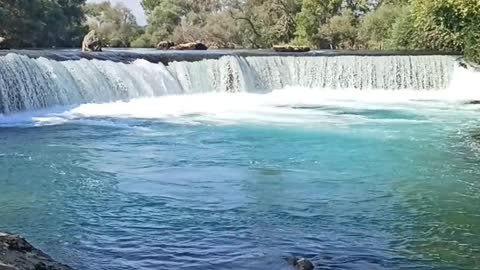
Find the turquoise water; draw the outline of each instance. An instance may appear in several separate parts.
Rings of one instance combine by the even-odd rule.
[[[136,100],[132,102],[82,106],[0,117],[0,229],[21,234],[53,257],[78,269],[289,269],[283,258],[292,255],[310,257],[320,269],[478,269],[480,265],[480,107],[445,101],[403,101],[395,96],[390,100],[362,100],[350,95],[342,100],[321,98],[311,100],[306,93],[303,101],[290,100],[282,95],[213,94]]]

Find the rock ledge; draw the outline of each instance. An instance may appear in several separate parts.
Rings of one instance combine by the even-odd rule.
[[[35,248],[24,239],[16,235],[0,232],[0,270],[73,270],[69,266],[61,264],[53,260],[50,256]]]
[[[274,47],[273,45],[273,50],[277,52],[308,52],[312,49],[310,47],[304,46],[283,45],[275,45]]]

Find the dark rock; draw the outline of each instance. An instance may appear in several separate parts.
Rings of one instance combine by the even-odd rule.
[[[208,48],[206,45],[200,42],[191,42],[189,43],[180,44],[171,48],[174,50],[207,50]]]
[[[2,50],[9,49],[6,38],[0,37],[0,50]]]
[[[464,104],[468,105],[480,105],[480,100],[471,100],[473,101],[469,101]]]
[[[175,43],[171,41],[162,41],[157,44],[157,49],[163,50],[167,50],[175,46]]]
[[[457,60],[457,64],[461,67],[465,69],[472,70],[478,72],[480,72],[480,65],[476,63],[469,61],[464,57],[460,57],[455,60]]]
[[[0,270],[73,270],[70,267],[59,263],[55,261],[45,253],[35,248],[24,239],[18,236],[5,233],[0,233]]]
[[[287,260],[288,264],[292,265],[296,270],[313,270],[314,268],[314,267],[313,263],[309,260],[305,258],[292,257],[288,257]]]
[[[468,69],[468,65],[464,62],[458,62],[459,66],[465,69]]]
[[[295,266],[297,270],[313,270],[314,268],[314,266],[312,262],[307,259],[303,258],[299,258],[301,259],[298,259],[296,264]]]
[[[102,48],[100,39],[96,33],[96,31],[95,30],[91,30],[84,38],[82,44],[82,51],[85,52],[95,51],[96,52],[102,51]]]
[[[310,47],[302,46],[283,45],[276,45],[272,48],[277,52],[306,52],[310,51]]]

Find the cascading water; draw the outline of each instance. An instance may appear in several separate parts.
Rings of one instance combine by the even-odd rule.
[[[214,60],[205,60],[194,62],[172,62],[167,66],[160,63],[156,64],[143,60],[136,60],[128,64],[109,61],[93,60],[58,61],[41,58],[35,59],[15,54],[9,54],[0,58],[0,113],[8,113],[52,107],[58,105],[67,105],[87,103],[100,103],[144,97],[152,97],[166,95],[211,92],[266,92],[290,86],[297,86],[318,89],[349,89],[372,90],[376,89],[391,90],[405,89],[416,90],[433,90],[446,89],[451,84],[456,59],[451,56],[346,56],[324,57],[283,57],[279,56],[259,57],[247,57],[227,56]]]
[[[153,64],[143,60],[139,60],[130,64],[116,63],[108,61],[91,60],[67,61],[59,62],[43,58],[35,59],[11,54],[0,58],[0,112],[7,113],[11,112],[44,108],[57,105],[65,105],[85,103],[90,102],[94,103],[170,94],[176,94],[181,93],[181,88],[177,82],[161,64]]]

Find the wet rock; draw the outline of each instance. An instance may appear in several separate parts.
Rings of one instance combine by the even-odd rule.
[[[95,51],[96,52],[102,51],[101,43],[100,39],[97,34],[95,30],[91,30],[84,38],[82,44],[82,51],[85,52]]]
[[[171,41],[162,41],[157,44],[157,49],[163,50],[167,50],[175,46],[175,43]]]
[[[458,62],[459,66],[465,69],[468,69],[468,64],[462,61],[463,62]]]
[[[471,70],[473,71],[480,72],[480,65],[472,62],[470,61],[466,61],[468,60],[463,57],[459,57],[461,58],[457,58],[457,64],[461,67],[465,69]]]
[[[8,48],[10,47],[8,47],[6,38],[2,37],[0,37],[0,50],[10,49]]]
[[[206,45],[200,42],[191,42],[189,43],[180,44],[171,48],[174,50],[207,50],[208,48]]]
[[[313,270],[314,268],[314,267],[313,263],[309,260],[305,258],[291,257],[289,258],[287,258],[287,262],[291,265],[297,270]]]
[[[311,50],[310,47],[305,46],[301,46],[283,45],[276,45],[272,48],[277,52],[307,52]]]
[[[468,101],[464,103],[467,105],[480,105],[480,100],[471,100],[473,101]]]
[[[18,236],[0,232],[0,270],[73,270],[70,267],[59,263],[55,261],[45,253],[35,248],[24,239]]]

